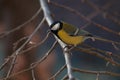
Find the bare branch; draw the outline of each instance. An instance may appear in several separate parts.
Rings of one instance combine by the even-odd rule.
[[[1,33],[0,34],[0,38],[2,38],[18,30],[25,26],[25,25],[29,23],[34,19],[35,19],[40,12],[41,12],[41,8],[39,8],[37,12],[27,21],[13,29],[12,30]]]
[[[23,49],[23,48],[31,39],[39,29],[44,21],[45,21],[45,19],[44,17],[40,23],[32,33],[25,42],[26,43],[22,44],[23,45],[19,48],[18,49],[16,52],[17,55],[18,54],[20,53],[17,53],[18,52]]]
[[[64,55],[67,67],[68,71],[69,80],[73,80],[74,78],[72,72],[72,68],[71,63],[70,59],[71,60],[70,58],[71,54],[70,52],[67,52],[68,49],[66,47],[66,51],[65,50]]]
[[[111,59],[111,58],[106,57],[94,51],[89,50],[91,49],[79,48],[75,48],[75,50],[78,50],[82,52],[96,56],[105,60],[109,62],[114,65],[119,66],[120,66],[120,63],[116,62],[112,60]]]
[[[14,73],[10,75],[6,78],[0,79],[1,80],[5,80],[18,75],[24,73],[22,72],[26,72],[35,68],[36,67],[47,58],[54,49],[56,47],[57,43],[57,41],[55,41],[52,46],[45,54],[41,59],[31,64],[31,65],[33,65],[28,68],[15,73]]]
[[[10,67],[6,76],[6,79],[4,80],[8,80],[7,79],[12,72],[13,69],[17,58],[17,55],[15,55],[12,60]]]
[[[70,56],[69,52],[65,52],[68,51],[68,48],[67,48],[65,43],[64,43],[54,35],[54,36],[57,40],[61,46],[64,50],[64,55],[67,66],[68,75],[70,79],[68,80],[72,80],[73,78],[71,67],[71,64],[69,56]],[[48,6],[46,0],[40,0],[40,3],[43,10],[44,15],[46,19],[46,21],[47,21],[49,26],[54,22],[51,16],[51,14]],[[65,49],[65,47],[66,47],[66,48]]]
[[[105,39],[101,37],[96,37],[98,36],[94,37],[97,41],[98,40],[111,43],[112,45],[112,43],[120,45],[120,42],[113,41],[111,40]]]
[[[29,37],[27,36],[24,37],[18,40],[14,43],[13,44],[14,47],[13,48],[14,52],[17,48],[18,44],[22,41],[27,39]]]
[[[107,28],[107,27],[97,23],[93,21],[86,17],[78,11],[71,8],[67,6],[61,4],[57,4],[57,3],[51,1],[50,3],[58,7],[60,7],[69,11],[73,13],[74,13],[79,16],[85,20],[89,22],[88,24],[92,23],[90,24],[94,24],[95,26],[100,28],[108,32],[110,32],[119,36],[120,36],[119,32],[114,31],[111,29]]]
[[[95,75],[99,74],[104,75],[116,76],[119,77],[120,75],[119,73],[117,73],[106,71],[96,71],[86,70],[75,68],[71,68],[73,69],[73,71],[78,72],[82,73],[80,72],[84,73],[95,74]]]
[[[24,50],[19,53],[19,55],[27,52],[28,51],[32,50],[32,49],[37,47],[45,42],[48,38],[50,34],[49,32],[44,39],[40,42]]]
[[[31,49],[35,48],[44,43],[47,39],[50,33],[48,33],[44,39],[40,42],[39,43],[34,45],[34,46],[28,48],[22,51],[17,55],[19,55],[31,50]],[[6,60],[5,58],[5,62],[0,66],[0,70],[2,70],[7,63],[14,57],[12,56],[8,57]],[[21,40],[21,39],[20,38],[20,40]]]
[[[13,57],[9,56],[6,60],[5,58],[5,62],[0,66],[0,72],[6,65]]]
[[[36,80],[35,75],[34,69],[31,70],[32,76],[32,80]],[[33,66],[32,63],[31,66]]]
[[[39,61],[32,63],[36,65],[33,66],[36,66],[40,63],[44,61],[50,54],[56,46],[57,45],[57,41],[54,42],[54,43],[47,53],[46,53]]]
[[[45,19],[44,17],[43,20],[41,22],[33,32],[23,44],[10,56],[13,57],[10,68],[7,74],[6,78],[8,78],[12,71],[14,67],[16,60],[17,57],[19,53],[29,41],[30,41],[34,34],[38,31]],[[2,70],[3,66],[4,66],[8,63],[6,62],[2,64],[5,64],[0,67]],[[10,57],[9,59],[11,59]],[[7,61],[9,61],[8,59]]]
[[[61,67],[51,78],[48,79],[50,80],[55,79],[66,67],[66,65],[65,65]]]
[[[112,53],[112,51],[110,55],[109,51],[102,50],[91,46],[86,44],[81,44],[84,46],[90,49],[91,50],[99,52],[104,54],[105,55],[113,57],[117,58],[115,59],[120,59],[120,55],[115,54],[117,53]]]
[[[97,11],[101,12],[103,16],[104,16],[109,19],[110,19],[114,22],[120,25],[120,21],[109,13],[110,12],[107,12],[105,7],[100,8],[95,4],[92,2],[88,0],[84,0],[84,2],[85,2],[90,6],[92,7]],[[108,6],[110,6],[111,5],[109,1]],[[115,2],[116,1],[111,1],[111,3]],[[113,14],[114,14],[114,13],[113,12]]]
[[[39,0],[41,5],[42,10],[43,8],[44,17],[46,18],[46,22],[47,21],[49,26],[54,22],[51,16],[51,13],[47,3],[46,0]]]

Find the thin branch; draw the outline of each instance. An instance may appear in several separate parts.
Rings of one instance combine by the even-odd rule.
[[[7,73],[6,78],[5,80],[7,80],[7,79],[12,72],[17,58],[17,55],[13,57],[10,67]]]
[[[66,75],[60,80],[67,80],[68,79],[68,75]]]
[[[84,2],[86,2],[88,5],[92,7],[97,11],[101,12],[103,15],[104,16],[109,19],[112,20],[114,22],[120,25],[120,21],[109,13],[111,13],[106,11],[106,8],[105,7],[99,8],[97,5],[93,3],[92,1],[89,1],[89,0],[84,0]],[[115,2],[115,1],[112,1],[111,3]],[[108,4],[111,5],[111,4]],[[110,2],[109,3],[110,3]]]
[[[15,28],[16,29],[13,29],[10,31],[5,32],[5,35],[2,35],[1,38],[8,35],[9,34],[15,31],[20,29],[21,28],[25,25],[32,21],[40,12],[41,11],[41,7],[32,17],[32,18],[29,19],[29,20]],[[12,59],[15,54],[15,53],[19,52],[17,51],[15,52],[11,55],[11,56],[7,58],[5,62],[0,66],[0,70],[2,70],[7,63]],[[2,34],[2,33],[1,32],[1,34]]]
[[[90,19],[91,20],[92,19],[100,13],[101,12],[97,10],[92,13],[86,16],[86,18]],[[88,23],[82,26],[81,29],[88,27],[88,25],[92,24],[89,22]],[[104,9],[110,8],[108,7],[112,5],[108,3],[108,5],[107,3],[104,7],[103,5]],[[95,8],[96,10],[96,7],[92,7]],[[86,0],[84,0],[84,1],[85,1]],[[91,4],[91,6],[92,6],[92,5]],[[94,5],[93,4],[93,6],[94,6]]]
[[[88,0],[88,5],[91,6],[94,10],[95,8],[95,12],[94,12],[87,16],[87,18],[91,19],[96,16],[100,13],[101,13],[101,12],[96,5],[95,7],[94,4],[93,5],[91,1],[90,4]],[[108,3],[101,7],[105,9],[104,10],[108,9],[112,4],[109,4],[113,2],[113,1],[110,2],[109,0],[109,3]],[[87,3],[87,0],[85,0],[83,1]]]
[[[11,74],[9,77],[1,79],[0,80],[6,80],[18,75],[31,70],[32,68],[33,70],[33,67],[29,67],[29,68],[23,70],[16,73]]]
[[[66,65],[65,65],[61,67],[50,79],[49,77],[49,80],[56,79],[56,78],[66,67]]]
[[[50,34],[51,33],[47,33],[46,37],[41,41],[34,45],[20,52],[19,55],[27,52],[33,49],[34,48],[35,48],[44,43],[48,38]]]
[[[24,36],[26,37],[23,37],[15,42],[14,44],[13,42],[13,50],[15,51],[17,48],[18,44],[22,41],[27,39],[28,37],[29,36]]]
[[[28,68],[20,71],[12,74],[10,75],[6,78],[0,79],[1,80],[5,80],[18,75],[31,70],[35,68],[36,67],[48,57],[57,45],[57,41],[55,41],[52,46],[45,54],[41,59],[31,64],[31,65],[33,65]]]
[[[114,57],[118,59],[120,59],[120,56],[116,54],[111,52],[111,54],[109,54],[109,51],[102,50],[91,46],[86,44],[81,44],[84,46],[90,49],[91,50],[92,50],[105,54],[105,55]]]
[[[32,76],[32,80],[36,80],[35,75],[34,69],[31,70]],[[32,64],[31,66],[33,66]]]
[[[111,72],[107,71],[97,71],[85,70],[77,68],[72,68],[74,72],[86,73],[91,74],[95,74],[95,75],[99,74],[104,75],[108,75],[113,76],[120,77],[120,74],[118,73]]]
[[[9,57],[5,59],[5,61],[0,67],[0,72],[6,65],[13,57],[9,56]]]
[[[36,66],[45,60],[50,54],[56,46],[58,42],[56,41],[55,41],[52,46],[44,56],[38,61],[33,63],[34,65],[35,66]]]
[[[45,19],[44,17],[38,26],[36,28],[33,32],[24,43],[10,57],[12,57],[12,58],[9,58],[9,59],[12,59],[12,62],[11,62],[12,64],[11,64],[10,68],[6,77],[8,77],[10,74],[11,73],[14,66],[14,63],[15,63],[16,59],[20,51],[24,48],[25,45],[31,40],[31,39],[36,32],[38,31]],[[3,68],[3,66],[5,66],[7,64],[7,61],[9,61],[8,59],[5,63],[3,63],[4,65],[1,66],[0,69],[2,69]],[[12,58],[13,58],[13,59]]]
[[[110,40],[100,37],[96,37],[98,36],[94,37],[94,39],[102,41],[111,43],[112,45],[112,43],[120,45],[120,42],[118,42]]]
[[[75,48],[75,50],[78,50],[82,52],[96,56],[105,60],[111,63],[112,64],[120,67],[120,63],[116,62],[112,60],[111,59],[111,58],[106,57],[94,51],[89,50],[91,49],[79,48]]]
[[[112,43],[112,44],[114,48],[114,49],[119,50],[120,50],[115,43]]]
[[[96,76],[101,75],[107,75],[111,76],[120,77],[120,74],[118,73],[111,72],[107,71],[97,71],[87,70],[76,68],[72,68],[73,71],[76,72],[89,74],[98,75]],[[68,75],[66,75],[60,80],[66,80],[68,77]]]
[[[43,18],[39,25],[38,25],[32,33],[24,43],[24,44],[21,45],[20,48],[19,47],[16,51],[16,54],[19,54],[19,50],[20,52],[24,47],[32,38],[39,29],[45,20],[45,18]]]
[[[45,20],[45,18],[42,19],[42,20],[32,33],[24,43],[16,50],[15,54],[19,55],[17,54],[19,54],[19,50],[20,52],[24,47],[32,38],[39,29]]]
[[[25,26],[25,25],[29,23],[38,16],[38,15],[41,11],[41,8],[39,8],[37,12],[27,21],[13,29],[12,30],[1,33],[0,34],[0,38],[2,38],[18,30]]]
[[[44,39],[40,42],[37,44],[26,49],[20,52],[19,55],[27,52],[27,51],[31,51],[30,50],[37,47],[45,42],[49,36],[50,33],[48,33]],[[5,58],[5,62],[0,66],[0,70],[2,70],[7,63],[14,57],[12,56],[8,57],[6,60]]]
[[[98,27],[106,31],[117,35],[120,36],[119,32],[114,31],[111,29],[107,28],[107,27],[97,23],[86,17],[78,11],[67,6],[53,2],[54,1],[51,1],[49,2],[55,6],[65,9],[73,13],[74,13],[82,18],[92,24],[96,25],[96,27]]]
[[[44,17],[43,19],[33,32],[23,44],[15,51],[16,52],[12,54],[15,54],[13,57],[10,68],[7,74],[6,78],[8,78],[12,71],[14,67],[16,60],[17,57],[19,53],[24,47],[31,39],[33,36],[33,34],[34,36],[37,31],[38,31],[45,19]]]

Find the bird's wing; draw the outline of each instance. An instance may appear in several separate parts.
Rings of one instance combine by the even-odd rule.
[[[91,34],[89,32],[82,29],[80,29],[76,27],[75,26],[70,24],[63,21],[61,22],[63,22],[63,26],[66,26],[62,28],[70,35],[74,35],[72,36],[77,35],[82,35]],[[77,34],[76,32],[77,30]],[[75,35],[75,33],[76,33],[76,34]]]

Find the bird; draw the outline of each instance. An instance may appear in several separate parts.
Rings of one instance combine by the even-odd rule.
[[[54,23],[50,25],[50,30],[54,35],[58,37],[58,39],[59,39],[63,42],[68,45],[72,45],[75,46],[79,45],[85,41],[85,40],[90,38],[93,39],[93,35],[90,33],[86,31],[81,29],[75,34],[74,33],[76,32],[77,28],[74,26],[70,24],[63,21],[55,21]]]

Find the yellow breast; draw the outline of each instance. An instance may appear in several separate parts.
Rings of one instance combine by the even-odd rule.
[[[71,36],[64,31],[65,30],[60,30],[58,33],[58,35],[63,42],[67,44],[77,46],[75,45],[81,44],[84,40],[84,36]]]

